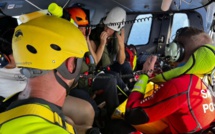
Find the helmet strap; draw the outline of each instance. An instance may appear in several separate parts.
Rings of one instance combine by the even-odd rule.
[[[67,93],[69,93],[71,87],[72,87],[74,87],[76,85],[79,78],[80,69],[81,69],[82,60],[83,60],[82,58],[78,58],[77,61],[76,65],[76,69],[75,69],[74,73],[70,73],[66,67],[65,62],[58,68],[54,70],[54,74],[56,79],[59,83],[60,84],[66,89]],[[22,68],[20,71],[24,76],[28,78],[32,78],[43,75],[53,70],[42,70],[30,68]],[[75,79],[72,85],[73,86],[69,87],[57,74],[58,71],[64,78],[68,79],[72,80],[70,79]]]
[[[42,70],[31,68],[23,68],[20,70],[21,74],[22,74],[26,77],[28,78],[32,78],[43,75],[49,72],[51,70]]]
[[[81,66],[83,59],[81,58],[77,58],[75,70],[73,73],[70,73],[67,68],[64,61],[63,63],[62,63],[60,67],[57,68],[57,71],[65,78],[69,80],[76,78],[79,74],[80,72]]]
[[[56,75],[55,76],[58,82],[66,89],[67,93],[68,94],[71,88],[75,87],[77,84],[79,77],[81,67],[83,59],[84,58],[77,58],[75,71],[72,73],[69,72],[65,64],[65,63],[64,61],[62,65],[61,63],[61,66],[56,69],[54,74]],[[69,87],[56,73],[57,72],[59,72],[64,78],[69,79],[69,80],[74,79],[74,80],[73,84]]]
[[[67,84],[67,83],[62,80],[57,74],[57,70],[54,70],[54,73],[55,77],[59,84],[65,88],[67,92],[67,94],[70,88]]]

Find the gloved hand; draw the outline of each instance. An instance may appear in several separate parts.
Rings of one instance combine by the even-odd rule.
[[[147,93],[146,92],[146,88],[149,78],[153,73],[154,68],[157,58],[157,56],[149,56],[146,61],[143,65],[142,72],[145,74],[140,75],[139,79],[138,80],[135,84],[133,89],[132,92],[135,91],[139,92],[143,94]]]
[[[144,74],[140,75],[140,76],[138,80],[135,84],[133,90],[132,88],[132,92],[136,91],[141,93],[144,94],[145,94],[146,86],[148,82],[149,77],[145,74]]]

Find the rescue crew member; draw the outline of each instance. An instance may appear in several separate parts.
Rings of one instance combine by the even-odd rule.
[[[27,82],[26,77],[21,74],[20,72],[20,68],[16,67],[12,52],[12,37],[16,26],[18,26],[16,17],[15,19],[9,16],[4,16],[0,18],[0,31],[2,31],[0,49],[3,53],[1,53],[1,62],[0,60],[1,66],[0,73],[2,78],[0,82],[0,94],[3,96],[2,99],[3,102],[0,102],[0,112],[2,112],[8,107],[10,103],[17,100],[18,95],[20,96],[23,95],[18,93],[18,92],[23,91],[25,87]],[[93,110],[91,105],[85,101],[75,97],[67,96],[63,108],[64,109],[68,103],[73,106],[68,109],[76,114],[78,110],[79,114],[72,118],[73,124],[75,124],[75,127],[78,133],[82,132],[87,130],[88,132],[92,131],[92,124],[93,123],[89,124],[90,121],[93,122],[94,116]],[[79,107],[75,105],[80,105],[83,107]],[[11,88],[15,86],[17,88]],[[67,116],[66,119],[70,119]],[[82,112],[80,112],[81,108]],[[64,114],[66,114],[65,111]]]
[[[64,104],[62,109],[68,120],[67,121],[71,124],[75,124],[75,127],[78,133],[85,133],[89,134],[94,133],[100,133],[98,129],[93,127],[93,123],[95,115],[95,114],[94,110],[92,106],[89,102],[85,101],[86,100],[90,98],[88,94],[89,93],[82,92],[82,90],[77,90],[78,93],[82,95],[81,96],[85,98],[85,100],[77,96],[73,95],[74,96],[68,95],[67,95],[67,96]],[[63,18],[64,19],[69,21],[73,26],[73,23],[76,27],[77,25],[74,20],[70,17],[70,13],[65,9],[64,9],[56,3],[52,3],[48,6],[48,10],[52,15]],[[75,90],[76,92],[77,81],[78,81],[80,76],[78,75],[75,79],[72,86],[71,85],[70,90],[67,91],[67,94],[72,90]],[[85,54],[86,55],[88,52]]]
[[[10,105],[5,112],[0,113],[0,133],[4,134],[13,133],[72,133],[76,133],[74,128],[66,122],[65,118],[61,110],[61,108],[65,102],[66,94],[73,82],[75,77],[78,75],[83,56],[88,50],[86,42],[81,32],[73,25],[69,21],[53,16],[49,16],[44,14],[32,19],[16,27],[12,42],[13,53],[16,65],[18,67],[22,68],[21,71],[23,75],[28,78],[26,87],[17,100]],[[31,17],[30,15],[26,15],[26,17]]]
[[[167,82],[158,83],[158,87],[152,91],[152,95],[146,97],[147,92],[145,91],[148,90],[146,86],[153,72],[155,63],[157,59],[157,56],[152,56],[147,59],[143,66],[142,70],[145,74],[141,75],[138,81],[135,85],[127,101],[125,116],[126,121],[130,122],[133,125],[138,125],[148,123],[155,122],[162,119],[167,123],[169,128],[169,132],[174,133],[192,133],[199,132],[210,126],[210,124],[214,121],[215,117],[214,106],[213,102],[214,98],[213,94],[212,85],[210,85],[210,79],[203,79],[206,77],[210,77],[215,64],[214,57],[215,48],[212,44],[212,39],[202,30],[196,28],[190,27],[178,29],[174,42],[184,49],[184,52],[180,51],[181,59],[174,62],[178,65],[184,64],[179,68],[183,69],[183,66],[187,67],[186,63],[188,63],[189,59],[196,57],[196,51],[202,52],[198,56],[198,60],[194,61],[203,63],[201,64],[196,64],[195,72],[205,72],[201,70],[210,68],[207,73],[199,74],[198,75],[190,73],[191,74],[186,74],[186,72],[166,81]],[[204,56],[200,58],[202,53]],[[189,68],[191,73],[192,68]],[[207,59],[204,59],[206,55]]]

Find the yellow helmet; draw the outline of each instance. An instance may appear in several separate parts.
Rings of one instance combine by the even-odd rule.
[[[70,22],[64,19],[53,16],[44,15],[44,16],[39,17],[22,24],[15,28],[15,32],[13,36],[12,45],[13,53],[17,67],[23,67],[32,68],[44,70],[52,70],[58,68],[67,58],[72,57],[82,58],[88,50],[87,44],[85,38],[78,28],[70,23]]]

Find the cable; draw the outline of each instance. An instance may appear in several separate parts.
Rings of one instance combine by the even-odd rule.
[[[64,9],[71,0],[68,0],[62,8]]]
[[[114,26],[122,24],[126,24],[124,25],[129,24],[140,22],[142,22],[148,20],[148,22],[151,18],[152,20],[152,16],[149,16],[149,17],[134,19],[135,20],[131,20],[120,22],[105,24],[108,26]],[[97,27],[99,25],[92,24],[88,26],[92,27],[91,28]]]
[[[181,10],[181,11],[187,11],[196,10],[201,8],[207,6],[213,2],[215,2],[215,0],[209,0],[207,4],[206,2],[206,4],[199,7],[194,8],[190,9]],[[176,6],[177,10],[180,10],[180,7],[182,2],[182,1],[188,4],[191,4],[192,2],[192,0],[189,1],[191,2],[188,2],[184,0],[180,0],[179,2],[179,6],[178,7],[176,3],[175,0],[174,1],[174,5]]]
[[[0,9],[0,13],[4,15],[5,16],[9,16],[4,13],[3,12],[1,8]]]
[[[128,97],[128,96],[117,84],[117,90],[118,88],[120,92],[126,97]]]
[[[40,10],[44,10],[40,8],[33,3],[28,0],[25,0],[25,1],[36,8]]]

